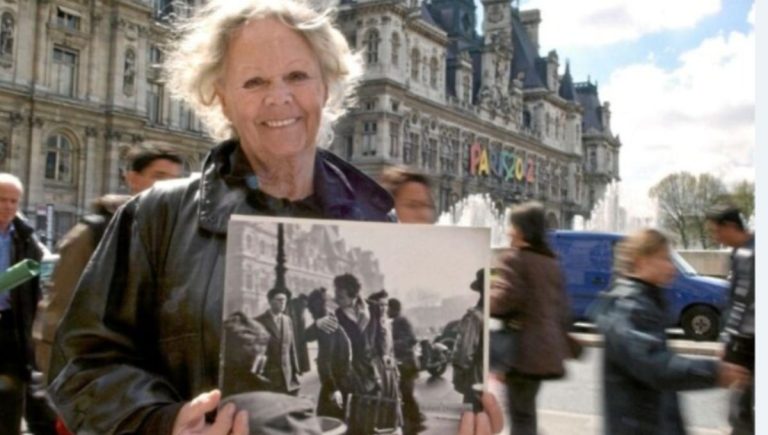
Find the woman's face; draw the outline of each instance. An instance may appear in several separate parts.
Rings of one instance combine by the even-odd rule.
[[[432,224],[435,220],[435,210],[430,191],[424,184],[416,182],[407,182],[398,189],[394,198],[395,202],[395,208],[399,222],[404,223],[425,223]]]
[[[664,286],[673,281],[676,275],[676,269],[670,257],[670,252],[668,248],[663,248],[653,254],[643,257],[638,258],[636,261],[634,275],[639,278],[658,286]]]
[[[216,88],[216,92],[222,103],[223,111],[240,137],[243,150],[251,163],[279,160],[314,153],[314,149],[323,107],[326,101],[327,93],[318,59],[310,46],[302,36],[275,19],[263,19],[250,22],[234,33],[230,39],[228,50],[224,58],[222,74]]]
[[[350,308],[353,304],[354,298],[350,296],[345,289],[336,287],[335,290],[335,300],[337,304],[341,309],[345,309]]]

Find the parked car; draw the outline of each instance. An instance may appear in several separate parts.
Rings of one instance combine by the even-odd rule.
[[[623,238],[622,234],[603,232],[557,230],[550,234],[550,242],[557,254],[565,276],[566,287],[569,295],[574,321],[588,320],[588,310],[601,291],[609,290],[613,277],[612,269],[615,244]],[[688,338],[696,340],[715,340],[719,334],[721,316],[728,304],[729,284],[726,280],[702,276],[677,253],[673,250],[672,259],[678,273],[673,283],[668,286],[668,327],[681,327]]]

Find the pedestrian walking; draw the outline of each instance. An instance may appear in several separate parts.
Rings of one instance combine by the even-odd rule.
[[[603,295],[596,307],[596,321],[605,343],[603,367],[604,431],[605,435],[682,435],[686,433],[677,395],[677,391],[711,388],[719,385],[726,387],[744,382],[749,376],[748,370],[734,364],[712,360],[687,358],[674,353],[668,348],[665,329],[667,300],[664,287],[674,279],[676,270],[670,257],[670,245],[666,236],[657,230],[645,229],[629,236],[616,247],[615,260],[616,281],[611,290]]]
[[[732,427],[732,435],[745,435],[754,434],[754,389],[755,367],[755,257],[755,235],[748,230],[743,216],[739,208],[726,204],[715,207],[707,213],[706,218],[708,230],[713,239],[722,244],[732,248],[730,259],[730,279],[731,285],[730,302],[721,340],[725,345],[724,360],[743,366],[751,372],[751,378],[742,389],[736,389],[732,392],[729,420]]]
[[[490,292],[490,313],[503,328],[502,335],[491,336],[491,370],[503,374],[507,386],[509,414],[512,418],[512,435],[535,435],[537,431],[536,399],[542,381],[560,378],[565,375],[564,360],[574,356],[570,337],[567,332],[570,325],[570,311],[561,271],[554,253],[547,243],[547,227],[544,209],[539,203],[530,202],[511,209],[509,231],[511,248],[499,256],[493,269]],[[507,341],[501,342],[496,338],[504,338],[513,341],[512,345]]]
[[[20,434],[22,417],[26,420],[29,431],[36,435],[55,434],[55,415],[47,400],[35,366],[34,349],[31,334],[36,308],[41,296],[39,278],[34,278],[14,288],[0,292],[0,434]],[[18,214],[19,201],[23,192],[23,185],[17,177],[8,173],[0,173],[0,271],[5,271],[10,267],[26,259],[41,261],[44,249],[35,236],[33,228]]]

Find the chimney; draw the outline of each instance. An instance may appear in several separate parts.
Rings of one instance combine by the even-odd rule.
[[[535,48],[538,54],[539,46],[539,25],[541,22],[541,15],[540,10],[536,9],[521,11],[520,14],[520,19],[523,26]]]

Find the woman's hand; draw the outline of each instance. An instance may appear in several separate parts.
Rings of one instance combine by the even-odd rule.
[[[206,423],[205,418],[206,413],[216,410],[221,398],[220,390],[214,390],[210,392],[201,394],[183,406],[176,417],[171,435],[249,435],[248,416],[246,411],[237,411],[234,404],[230,403],[226,405],[219,411],[213,424]]]
[[[463,414],[459,426],[458,435],[489,435],[499,433],[503,428],[503,413],[495,397],[490,392],[483,392],[481,400],[483,407],[483,412],[475,413],[468,411]]]

